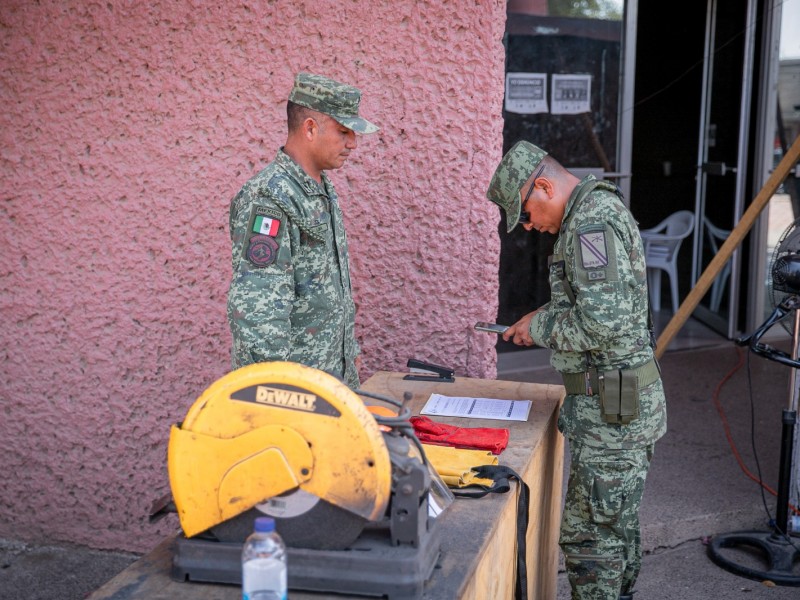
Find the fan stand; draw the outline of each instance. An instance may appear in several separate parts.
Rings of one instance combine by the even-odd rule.
[[[800,537],[792,543],[788,526],[789,518],[788,511],[795,423],[797,418],[796,373],[792,371],[789,407],[782,410],[782,427],[776,517],[773,532],[745,531],[722,534],[714,536],[708,546],[708,555],[715,564],[735,574],[759,581],[769,580],[779,585],[790,586],[800,586],[800,575],[793,574],[793,564],[800,559]],[[777,320],[776,315],[781,308],[794,310],[793,354],[791,360],[784,354],[757,343],[760,336],[754,335],[744,341],[750,340],[751,350],[775,361],[775,352],[780,356],[777,360],[796,369],[800,367],[798,360],[798,344],[800,340],[800,306],[797,296],[792,296],[793,302],[783,303],[759,330],[762,335]],[[761,570],[738,563],[724,555],[723,549],[741,546],[760,551],[768,566],[768,570]]]

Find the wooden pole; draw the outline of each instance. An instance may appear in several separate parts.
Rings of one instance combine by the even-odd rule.
[[[710,287],[713,281],[752,227],[761,212],[800,157],[800,136],[798,136],[759,192],[727,239],[707,267],[657,340],[656,358],[660,358],[674,337],[695,309]]]

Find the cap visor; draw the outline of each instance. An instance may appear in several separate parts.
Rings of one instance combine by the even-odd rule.
[[[521,200],[517,197],[512,203],[508,210],[506,210],[507,232],[509,233],[518,225],[519,221],[519,217],[521,209]]]
[[[360,117],[340,118],[334,117],[337,122],[351,130],[361,134],[370,134],[379,131],[379,127]]]

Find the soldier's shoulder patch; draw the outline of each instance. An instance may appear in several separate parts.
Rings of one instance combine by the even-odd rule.
[[[277,253],[279,246],[277,241],[270,235],[261,234],[251,235],[245,254],[248,261],[255,267],[265,267],[274,263],[277,257]]]
[[[591,270],[587,270],[587,279],[590,281],[600,281],[605,280],[607,276],[605,269],[595,269]]]
[[[585,269],[602,269],[608,266],[609,261],[608,246],[606,238],[606,228],[602,225],[597,225],[583,228],[577,232],[579,242],[581,266]]]
[[[274,237],[278,235],[280,228],[283,214],[279,209],[267,206],[255,205],[252,210],[250,230],[252,233]]]

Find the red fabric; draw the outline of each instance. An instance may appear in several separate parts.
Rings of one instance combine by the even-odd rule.
[[[486,450],[498,455],[507,447],[509,436],[509,430],[504,428],[475,428],[459,427],[436,422],[425,416],[415,416],[410,419],[419,440],[424,443],[462,448]]]

